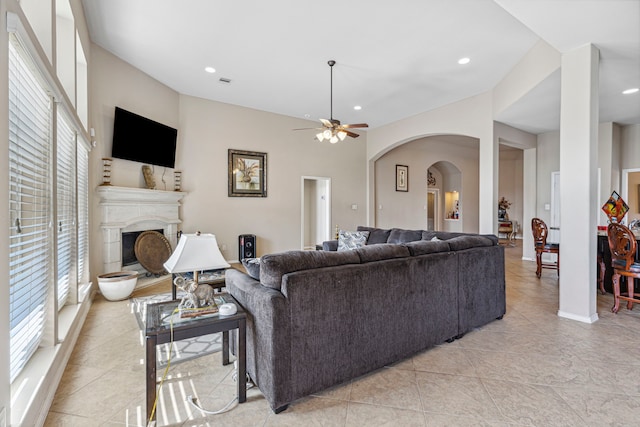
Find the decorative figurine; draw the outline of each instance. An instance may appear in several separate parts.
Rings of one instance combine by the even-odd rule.
[[[216,313],[218,310],[215,300],[215,292],[213,287],[208,284],[197,283],[191,280],[186,280],[181,277],[177,277],[174,281],[174,285],[185,293],[179,304],[180,313],[181,317],[195,317],[200,315]]]

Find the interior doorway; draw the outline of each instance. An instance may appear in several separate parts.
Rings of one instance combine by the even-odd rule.
[[[629,207],[628,215],[623,219],[623,223],[630,224],[631,221],[640,219],[640,169],[636,168],[630,169],[622,169],[622,175],[621,192],[620,196],[626,201]]]
[[[323,241],[330,240],[331,226],[331,179],[326,177],[321,177],[303,176],[301,187],[302,192],[301,203],[301,212],[302,216],[301,221],[301,250],[315,250],[317,245],[321,245]]]
[[[427,216],[427,223],[426,230],[431,231],[437,231],[439,228],[438,223],[439,225],[439,206],[438,202],[440,197],[439,193],[439,189],[429,188],[427,190],[426,212]]]

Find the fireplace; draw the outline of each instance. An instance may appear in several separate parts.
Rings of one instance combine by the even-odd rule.
[[[147,230],[139,231],[123,232],[121,237],[122,247],[121,251],[122,255],[122,266],[124,267],[138,264],[138,260],[135,253],[135,244],[138,237],[142,233]],[[163,229],[157,229],[148,231],[155,231],[163,235]]]
[[[130,258],[129,249],[122,250],[126,240],[132,239],[130,233],[139,233],[149,230],[157,231],[163,234],[174,249],[177,242],[178,227],[181,222],[179,215],[180,200],[185,196],[186,192],[155,190],[109,186],[101,186],[96,189],[100,199],[101,221],[101,227],[103,234],[103,269],[102,274],[121,271],[125,267],[142,272],[146,271],[136,262],[128,264]],[[133,252],[134,236],[130,251]]]

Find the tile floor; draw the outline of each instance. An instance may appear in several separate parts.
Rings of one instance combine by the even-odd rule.
[[[565,426],[639,426],[640,419],[640,307],[631,312],[623,308],[617,316],[611,313],[612,295],[598,296],[598,323],[586,324],[557,317],[558,297],[556,271],[544,270],[541,280],[535,278],[535,264],[521,260],[521,247],[506,247],[507,313],[503,320],[493,322],[450,344],[443,344],[413,357],[318,394],[295,402],[283,413],[275,416],[257,388],[248,390],[248,401],[221,415],[206,415],[184,403],[187,395],[196,396],[206,410],[220,409],[233,399],[235,391],[231,367],[222,367],[219,353],[175,365],[170,370],[162,390],[158,410],[158,425],[165,426]],[[46,422],[46,426],[145,426],[145,380],[143,339],[128,302],[109,302],[97,296],[55,397]],[[168,284],[133,294],[169,291]]]

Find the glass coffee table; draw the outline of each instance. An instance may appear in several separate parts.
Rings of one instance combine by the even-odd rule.
[[[177,307],[181,300],[175,300],[146,305],[146,395],[147,421],[152,421],[151,417],[155,420],[154,404],[156,400],[157,390],[156,361],[156,346],[162,344],[170,342],[173,330],[173,341],[177,341],[214,333],[222,332],[223,340],[222,355],[223,365],[229,364],[229,331],[238,329],[237,352],[238,371],[237,380],[237,387],[238,403],[246,402],[246,313],[230,294],[216,294],[215,299],[218,306],[224,303],[234,303],[237,308],[237,314],[222,316],[218,313],[189,318],[181,318]]]

